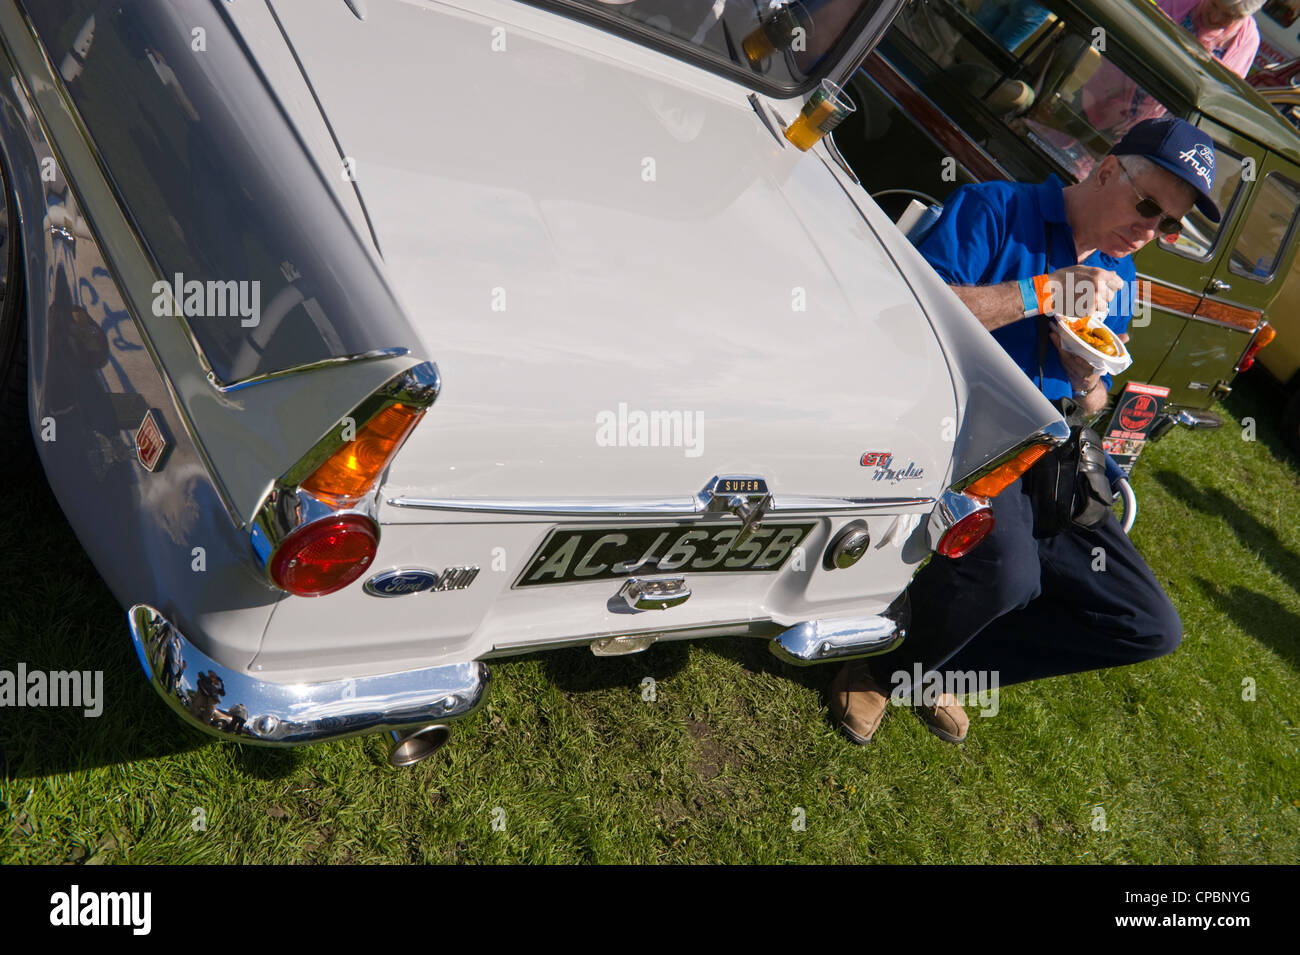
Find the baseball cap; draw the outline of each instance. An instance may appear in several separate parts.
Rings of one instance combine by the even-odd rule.
[[[1212,191],[1215,179],[1215,152],[1213,142],[1207,134],[1181,118],[1166,116],[1147,120],[1134,125],[1111,150],[1112,155],[1137,155],[1145,158],[1193,186],[1199,194],[1194,205],[1214,223],[1220,222],[1220,213],[1212,198]]]

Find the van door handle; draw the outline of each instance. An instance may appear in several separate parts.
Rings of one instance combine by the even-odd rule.
[[[1214,293],[1219,293],[1231,290],[1231,284],[1216,278],[1210,281],[1207,287],[1207,292]]]

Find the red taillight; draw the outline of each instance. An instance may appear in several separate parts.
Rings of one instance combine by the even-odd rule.
[[[992,511],[986,509],[972,512],[963,518],[946,531],[938,543],[936,551],[943,556],[955,559],[965,555],[981,542],[992,531],[995,522]]]
[[[368,518],[358,514],[345,514],[336,518],[330,518],[303,526],[287,537],[274,554],[271,564],[271,576],[275,584],[285,591],[302,596],[319,596],[337,591],[360,577],[369,567],[377,549],[378,533],[374,523]]]
[[[1270,325],[1264,325],[1256,333],[1251,343],[1248,347],[1236,369],[1239,373],[1249,369],[1253,364],[1258,352],[1271,343],[1276,336],[1275,329]]]

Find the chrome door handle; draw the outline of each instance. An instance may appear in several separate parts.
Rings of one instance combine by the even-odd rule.
[[[1216,278],[1211,280],[1207,287],[1207,292],[1216,293],[1227,291],[1231,289],[1231,284]]]
[[[630,578],[624,583],[617,596],[621,597],[633,610],[662,610],[682,604],[692,595],[683,576],[652,578]]]

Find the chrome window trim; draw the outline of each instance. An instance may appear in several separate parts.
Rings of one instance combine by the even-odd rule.
[[[848,39],[849,25],[845,27],[839,42],[823,55],[832,62],[818,64],[822,68],[789,86],[765,81],[763,75],[746,69],[735,61],[724,61],[719,54],[702,53],[696,44],[610,11],[571,0],[523,0],[527,5],[590,27],[610,37],[615,37],[671,57],[680,62],[723,78],[744,88],[781,100],[806,97],[825,78],[842,85],[878,43],[907,0],[877,0],[876,9],[864,18],[865,7],[856,15],[861,27],[855,37]]]
[[[861,181],[841,153],[836,145],[832,131],[824,135],[820,141],[829,157],[849,178],[857,186],[861,186]]]
[[[221,383],[212,375],[211,368],[207,369],[209,382],[221,393],[227,394],[254,385],[290,375],[313,371],[347,362],[407,356],[411,351],[403,346],[394,348],[375,349],[360,353],[343,356],[335,356],[314,362],[253,376],[230,383]]]

